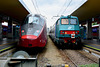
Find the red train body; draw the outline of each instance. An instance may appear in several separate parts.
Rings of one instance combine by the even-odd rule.
[[[46,23],[45,19],[41,16],[39,15],[35,15],[29,14],[22,25],[21,24],[20,33],[19,46],[22,47],[30,48],[35,47],[45,47],[47,40],[47,32]]]

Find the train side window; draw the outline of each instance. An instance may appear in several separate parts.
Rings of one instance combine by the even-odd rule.
[[[69,24],[69,23],[68,19],[61,19],[61,24]]]

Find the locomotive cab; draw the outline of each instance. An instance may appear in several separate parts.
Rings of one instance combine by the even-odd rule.
[[[31,16],[28,16],[30,17],[27,17],[24,23],[21,27],[21,38],[23,39],[27,39],[25,38],[30,39],[36,39],[39,35],[41,31],[42,27],[42,23],[40,23],[40,18],[39,20],[38,16],[33,16],[35,17]]]
[[[79,28],[79,24],[77,18],[61,18],[61,22],[58,27],[59,27],[59,31],[56,33],[60,32],[61,33],[57,36],[62,37],[66,37],[75,38],[75,36],[73,35],[78,35],[80,30]],[[67,35],[71,35],[71,37],[69,36]],[[78,36],[76,36],[76,37],[77,37]]]
[[[72,44],[79,45],[77,44],[81,42],[81,40],[80,31],[78,18],[74,16],[64,16],[60,17],[57,21],[55,25],[55,38],[54,39],[56,40],[53,40],[57,42],[55,43],[62,44],[66,44],[66,43],[70,45]]]

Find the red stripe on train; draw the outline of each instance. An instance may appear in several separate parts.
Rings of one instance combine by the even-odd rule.
[[[38,37],[34,35],[24,35],[20,38],[25,39],[36,39]]]

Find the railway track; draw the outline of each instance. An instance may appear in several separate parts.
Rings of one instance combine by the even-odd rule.
[[[85,55],[91,59],[90,57],[92,56],[89,55],[93,55],[97,57],[96,59],[92,57],[94,59],[96,60],[93,60],[94,62],[99,63],[99,60],[98,60],[100,57],[100,52],[96,50],[86,47],[83,47],[84,52],[88,53],[87,55],[86,53]],[[84,54],[83,52],[79,51],[80,53],[84,55]]]
[[[88,59],[89,59],[98,64],[99,62],[99,57],[98,60],[96,60],[88,56],[82,52],[80,51],[76,51],[78,52],[82,55]],[[89,55],[90,55],[90,54],[89,53]]]
[[[64,51],[60,49],[59,51],[60,53],[63,57],[64,59],[65,57],[64,61],[69,61],[67,62],[66,63],[71,67],[78,67],[74,61],[73,63],[73,60],[69,57],[68,56],[68,55],[64,53]],[[69,62],[70,60],[70,63],[67,63]]]
[[[65,60],[67,65],[68,63],[69,67],[80,67],[81,65],[85,65],[98,64],[99,62],[99,58],[96,57],[95,59],[95,56],[94,56],[91,54],[93,51],[91,48],[92,51],[89,51],[90,53],[88,53],[83,50],[71,50],[67,49],[63,50],[62,49],[58,49],[58,51],[61,55],[61,57],[62,55],[64,62]],[[85,48],[84,47],[84,49],[85,49]],[[98,53],[99,55],[99,52]],[[89,55],[88,56],[88,54],[89,54]],[[91,67],[91,66],[90,65],[90,67]]]
[[[98,64],[98,61],[96,59],[94,62],[93,58],[90,58],[86,56],[83,54],[82,55],[83,50],[60,50],[62,49],[59,50],[60,54],[64,57],[62,58],[65,58],[65,61],[71,61],[69,62],[65,62],[71,67],[79,67],[80,65],[93,64]],[[89,55],[90,55],[90,54],[89,53]],[[98,59],[99,61],[99,58]]]

